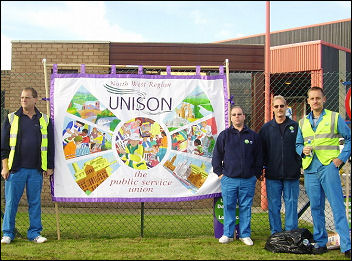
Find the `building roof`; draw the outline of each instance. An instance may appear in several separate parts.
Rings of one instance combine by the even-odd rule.
[[[274,34],[285,32],[310,28],[316,27],[333,24],[351,21],[351,17],[347,19],[337,20],[333,21],[316,24],[298,27],[287,29],[279,30],[270,32],[271,35]],[[261,34],[257,34],[246,36],[224,40],[216,41],[212,43],[225,43],[231,41],[236,41],[238,40],[251,38],[261,36],[265,36],[265,33],[259,33]]]

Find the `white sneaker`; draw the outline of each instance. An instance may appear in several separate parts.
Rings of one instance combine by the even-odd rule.
[[[10,244],[11,242],[11,238],[7,236],[3,236],[1,240],[1,244]]]
[[[223,243],[228,243],[233,241],[235,239],[231,238],[228,237],[224,235],[219,239],[219,242],[225,244]]]
[[[40,235],[36,237],[33,241],[33,242],[38,243],[43,243],[47,241],[47,238],[43,237]]]
[[[246,237],[244,238],[239,238],[245,245],[252,246],[253,244],[253,242],[250,237]]]

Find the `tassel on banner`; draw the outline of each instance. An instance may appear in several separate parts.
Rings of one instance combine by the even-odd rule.
[[[228,100],[228,103],[229,101],[231,105],[234,105],[235,103],[233,99],[234,97],[232,94]]]
[[[200,75],[201,67],[200,66],[196,66],[196,75]]]
[[[219,73],[220,75],[224,75],[224,66],[219,66]]]
[[[53,64],[53,74],[57,74],[58,72],[58,68],[57,64]]]
[[[116,74],[116,65],[112,65],[111,68],[111,74]]]
[[[171,66],[168,66],[166,67],[167,75],[171,75]]]

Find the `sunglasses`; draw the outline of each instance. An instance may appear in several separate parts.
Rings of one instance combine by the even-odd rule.
[[[275,105],[272,107],[276,108],[276,109],[280,107],[280,108],[284,108],[286,106],[282,104],[280,105]]]

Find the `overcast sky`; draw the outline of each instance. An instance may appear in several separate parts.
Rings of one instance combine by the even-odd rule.
[[[11,40],[78,40],[124,42],[171,42],[208,43],[256,34],[265,33],[266,1],[125,1],[101,1],[97,2],[75,1],[1,1],[1,70],[7,70],[11,69]],[[270,1],[270,30],[275,31],[351,18],[351,1]]]

